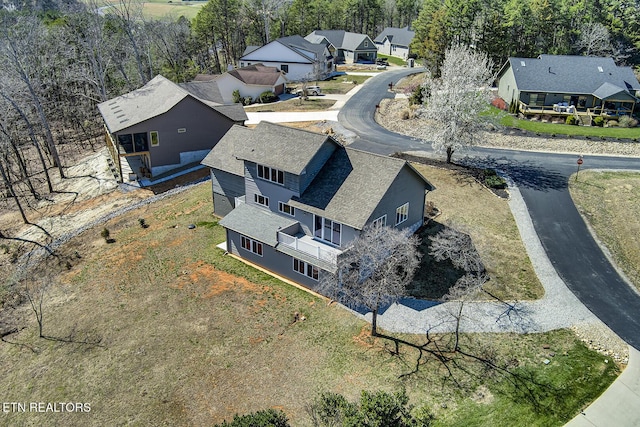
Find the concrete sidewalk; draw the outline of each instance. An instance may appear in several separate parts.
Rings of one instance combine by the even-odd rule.
[[[640,351],[629,346],[629,363],[623,372],[601,396],[580,414],[564,426],[569,427],[623,427],[640,426]]]

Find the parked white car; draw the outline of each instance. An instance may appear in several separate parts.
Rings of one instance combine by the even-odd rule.
[[[321,94],[321,88],[318,86],[307,86],[306,91],[307,91],[307,95],[310,95],[317,96]],[[301,88],[297,90],[296,89],[296,94],[300,96],[303,94],[303,89]]]

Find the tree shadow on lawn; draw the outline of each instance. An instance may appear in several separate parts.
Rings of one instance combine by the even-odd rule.
[[[450,260],[438,262],[429,254],[431,243],[429,237],[435,235],[443,230],[447,227],[440,223],[433,221],[424,226],[418,231],[418,235],[421,241],[419,247],[419,251],[422,255],[421,260],[412,282],[407,288],[408,296],[421,299],[440,300],[444,297],[460,278],[465,275],[465,272],[454,267]]]

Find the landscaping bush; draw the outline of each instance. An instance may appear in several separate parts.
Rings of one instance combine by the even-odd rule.
[[[610,120],[606,122],[606,127],[618,127],[618,121],[614,120]]]
[[[491,104],[492,105],[497,108],[501,110],[506,111],[508,107],[506,102],[501,98],[499,97],[495,97],[497,98],[492,99]]]
[[[568,125],[577,125],[578,121],[575,116],[568,116],[565,123]]]
[[[483,180],[484,185],[490,188],[499,189],[503,189],[507,187],[507,183],[503,178],[499,176],[495,170],[491,169],[484,169],[482,174]]]
[[[242,98],[242,104],[246,106],[251,105],[253,102],[253,98],[251,96],[247,96],[247,97]]]
[[[421,105],[424,103],[425,93],[429,93],[427,88],[422,86],[423,85],[417,85],[413,90],[410,97],[409,98],[409,104],[412,105]]]
[[[270,103],[274,102],[278,100],[278,96],[274,93],[271,91],[266,91],[262,93],[261,93],[258,99],[259,103]]]
[[[244,100],[243,99],[240,94],[239,90],[235,89],[232,94],[234,104],[235,103],[240,103]]]
[[[411,118],[411,114],[409,109],[403,109],[401,112],[401,119],[403,120],[407,120]]]
[[[270,409],[266,410],[260,411],[251,414],[242,416],[236,415],[231,423],[225,421],[221,424],[216,425],[216,427],[289,427],[290,425],[286,416],[281,410]]]
[[[106,243],[109,243],[110,241],[110,232],[105,226],[101,232],[100,234],[103,239],[104,239]]]
[[[638,124],[638,120],[630,116],[623,116],[619,118],[618,123],[619,127],[625,128],[629,128],[636,127]]]
[[[603,117],[599,116],[593,119],[593,124],[596,126],[603,127],[605,122]]]

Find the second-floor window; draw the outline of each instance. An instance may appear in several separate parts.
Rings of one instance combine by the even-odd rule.
[[[295,209],[293,206],[286,204],[280,201],[278,207],[280,212],[284,213],[291,216],[295,216]]]
[[[288,65],[284,64],[281,64],[281,71],[286,72],[284,73],[288,73],[289,72],[289,68]]]
[[[331,243],[335,245],[340,246],[341,242],[342,224],[320,216],[316,215],[314,223],[314,236],[320,239]]]
[[[269,198],[260,194],[256,194],[258,193],[254,194],[254,199],[255,203],[268,207],[269,207]]]
[[[398,225],[404,222],[408,219],[409,207],[409,203],[406,203],[396,209],[396,218],[395,225]]]
[[[284,186],[284,172],[280,170],[266,166],[261,165],[257,165],[257,174],[259,178],[279,184]]]

